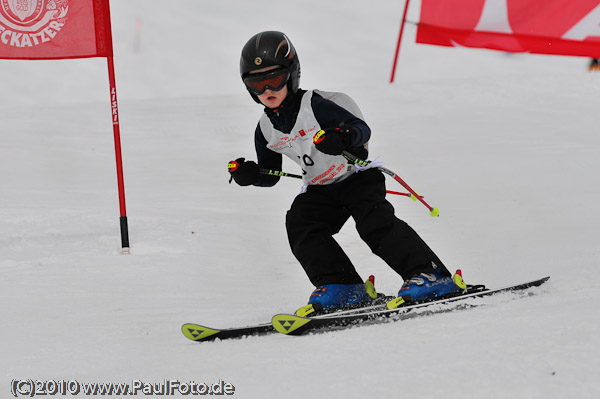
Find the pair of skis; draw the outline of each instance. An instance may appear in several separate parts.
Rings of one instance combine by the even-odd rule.
[[[302,317],[291,314],[278,314],[273,317],[270,323],[223,329],[216,329],[197,324],[187,323],[182,326],[182,332],[189,339],[195,342],[228,339],[270,334],[277,332],[287,335],[301,335],[309,333],[342,329],[350,326],[363,325],[402,320],[476,306],[479,304],[467,301],[468,299],[494,295],[499,293],[525,291],[529,288],[540,286],[550,278],[549,276],[540,279],[496,289],[487,289],[484,285],[470,286],[456,295],[426,302],[402,306],[394,309],[388,309],[385,304],[381,304],[345,310],[309,317]]]

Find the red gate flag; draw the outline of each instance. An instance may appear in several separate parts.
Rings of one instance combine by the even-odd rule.
[[[523,52],[600,58],[600,0],[422,0],[420,21],[417,32],[417,43],[431,44],[445,46],[485,48],[509,52]]]
[[[119,197],[122,253],[129,253],[129,240],[125,198],[118,110],[113,55],[109,0],[0,0],[0,59],[26,59],[24,60],[106,57],[107,61],[117,170],[117,178]]]
[[[109,8],[108,0],[0,0],[0,59],[52,59],[102,57],[112,56],[112,43]]]

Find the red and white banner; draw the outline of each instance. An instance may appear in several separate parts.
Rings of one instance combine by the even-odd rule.
[[[112,43],[109,8],[108,0],[0,0],[0,59],[53,59],[99,57],[107,57],[112,56]]]
[[[600,0],[422,0],[420,21],[418,25],[416,42],[420,43],[447,46],[484,48],[510,52],[523,52],[600,58]]]

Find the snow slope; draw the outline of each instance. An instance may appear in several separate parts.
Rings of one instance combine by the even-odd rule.
[[[366,397],[449,398],[595,398],[600,396],[600,317],[595,306],[600,287],[595,275],[600,265],[599,156],[598,118],[600,75],[587,72],[583,58],[505,54],[486,50],[450,49],[414,44],[415,27],[407,24],[395,85],[388,82],[404,2],[325,1],[279,2],[112,0],[112,10],[127,201],[132,255],[120,255],[117,190],[105,60],[101,59],[26,62],[1,60],[0,138],[0,396],[9,397],[11,379],[76,379],[81,382],[160,382],[166,379],[212,383],[222,379],[236,386],[234,398]],[[292,311],[305,303],[312,288],[288,248],[283,222],[285,213],[299,189],[298,181],[284,179],[272,189],[244,188],[227,184],[226,161],[239,156],[253,157],[253,130],[261,111],[244,90],[238,75],[239,52],[246,40],[256,32],[270,29],[285,30],[297,48],[302,65],[302,87],[347,92],[357,101],[373,131],[370,150],[442,211],[439,218],[429,218],[426,208],[400,197],[390,197],[399,216],[413,226],[451,268],[461,268],[468,282],[498,286],[550,275],[551,281],[521,300],[510,294],[488,299],[484,307],[401,322],[304,337],[273,336],[197,344],[183,338],[179,326],[186,321],[221,327],[269,321],[271,314]],[[349,221],[338,237],[363,276],[375,273],[379,292],[395,293],[402,281],[362,243]],[[419,1],[410,4],[409,20],[418,20]],[[284,169],[298,173],[291,161]],[[390,179],[389,189],[401,189]]]

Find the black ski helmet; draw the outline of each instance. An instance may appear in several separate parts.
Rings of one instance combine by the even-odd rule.
[[[281,32],[275,31],[266,31],[254,35],[245,45],[242,50],[240,61],[240,73],[242,80],[251,72],[260,69],[272,66],[277,65],[287,68],[290,73],[290,78],[288,82],[288,90],[294,93],[298,91],[300,76],[300,63],[295,49],[293,45],[286,35]],[[257,103],[261,103],[254,94],[249,93]]]

